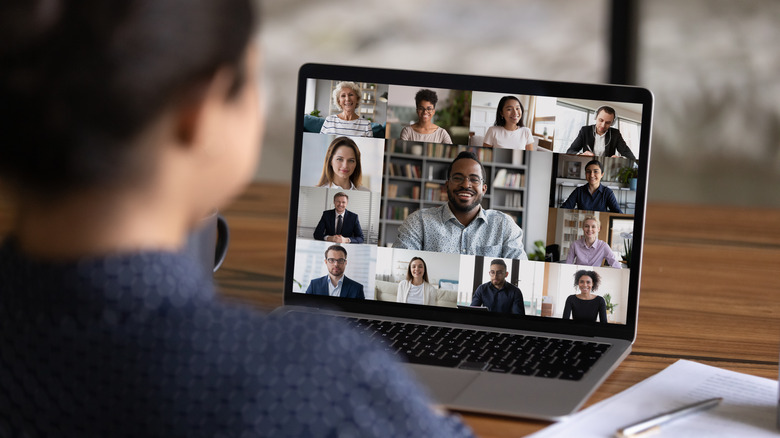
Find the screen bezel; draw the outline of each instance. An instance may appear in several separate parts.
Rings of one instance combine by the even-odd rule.
[[[295,136],[289,212],[284,293],[284,305],[297,305],[344,310],[350,312],[374,314],[378,316],[395,317],[533,331],[584,336],[608,337],[633,341],[636,335],[637,315],[641,274],[642,257],[652,126],[653,96],[650,91],[641,87],[563,82],[440,73],[320,64],[304,64],[299,70],[297,90]],[[639,145],[636,205],[634,216],[633,253],[630,268],[626,324],[584,323],[548,317],[518,318],[480,312],[464,312],[458,309],[366,300],[359,300],[293,293],[294,252],[289,248],[295,248],[302,154],[304,109],[307,79],[338,80],[348,78],[353,81],[437,88],[462,89],[474,91],[503,92],[510,90],[519,94],[623,102],[642,105],[640,141]]]

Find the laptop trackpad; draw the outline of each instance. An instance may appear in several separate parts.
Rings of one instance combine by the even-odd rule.
[[[427,388],[432,399],[439,403],[446,404],[450,403],[454,400],[479,376],[479,372],[448,368],[422,365],[408,364],[407,366],[413,371],[416,376],[418,381],[422,382]]]

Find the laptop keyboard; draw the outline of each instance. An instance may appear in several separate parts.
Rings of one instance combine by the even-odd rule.
[[[585,374],[608,349],[609,344],[525,335],[521,335],[389,321],[382,321],[345,317],[339,317],[358,330],[380,342],[387,351],[404,359],[410,363],[455,368],[572,380],[580,380]]]

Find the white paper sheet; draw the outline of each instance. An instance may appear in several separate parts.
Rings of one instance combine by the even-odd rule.
[[[662,426],[660,433],[654,437],[764,437],[779,437],[776,422],[778,395],[778,381],[739,373],[685,360],[680,360],[657,374],[623,391],[531,436],[535,438],[566,437],[613,437],[617,429],[669,410],[712,397],[723,397],[724,401],[719,406],[704,412],[693,414]]]

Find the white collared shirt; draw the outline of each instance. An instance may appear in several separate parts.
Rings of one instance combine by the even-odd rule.
[[[350,181],[351,186],[349,190],[368,191],[369,191],[369,189],[365,187],[362,186],[358,188]],[[323,187],[335,189],[339,189],[344,190],[343,187],[340,186],[332,182],[328,185],[323,186]]]
[[[606,148],[606,144],[605,139],[607,133],[600,135],[596,132],[595,134],[594,151],[593,150],[595,156],[604,156]]]
[[[338,280],[336,285],[334,286],[331,278],[329,274],[328,277],[329,296],[339,297],[343,283],[344,275],[340,276]]]

